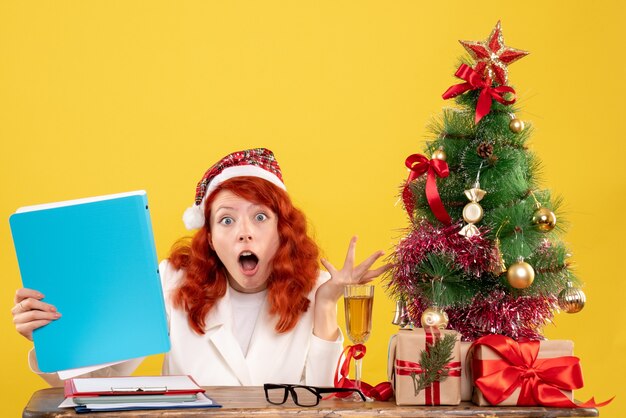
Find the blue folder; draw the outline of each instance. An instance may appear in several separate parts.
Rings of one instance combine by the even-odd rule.
[[[146,192],[139,191],[22,208],[10,217],[10,225],[22,280],[23,286],[40,291],[45,295],[44,301],[56,306],[62,317],[34,331],[33,336],[39,367],[45,373],[124,360],[169,351],[170,345],[162,290]]]

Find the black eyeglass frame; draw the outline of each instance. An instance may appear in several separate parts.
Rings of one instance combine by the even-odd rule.
[[[310,407],[317,406],[323,397],[322,394],[335,393],[340,393],[353,392],[358,394],[363,401],[367,401],[364,395],[359,389],[353,388],[320,387],[302,385],[286,384],[279,384],[265,383],[264,386],[265,397],[268,402],[274,405],[283,405],[287,400],[288,394],[290,394],[293,401],[297,406],[306,407]],[[294,388],[299,388],[307,390],[316,396],[316,403],[313,405],[304,405],[299,403],[297,394]],[[277,402],[271,401],[268,391],[274,389],[284,389],[284,394],[282,402]]]

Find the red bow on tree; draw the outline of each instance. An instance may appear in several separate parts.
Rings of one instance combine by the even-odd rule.
[[[508,337],[500,335],[487,335],[475,341],[472,347],[479,345],[487,346],[502,358],[498,360],[482,360],[474,359],[472,363],[472,369],[474,384],[491,404],[496,405],[508,398],[518,387],[521,391],[516,405],[539,405],[551,407],[580,408],[599,407],[608,404],[612,399],[596,405],[594,398],[582,404],[576,404],[560,391],[578,389],[583,386],[582,374],[578,357],[568,356],[540,359],[538,357],[540,342],[536,341],[519,343]]]
[[[436,181],[436,177],[446,178],[449,174],[449,169],[446,161],[437,159],[428,160],[428,158],[420,154],[412,154],[405,161],[406,167],[410,169],[409,177],[407,178],[402,195],[405,208],[411,217],[414,208],[413,199],[410,188],[410,183],[423,174],[427,172],[426,191],[426,195],[430,208],[437,219],[446,225],[451,225],[451,218],[444,207],[438,192]]]
[[[455,76],[467,82],[450,86],[442,96],[445,99],[453,98],[469,90],[481,90],[476,107],[475,120],[476,125],[484,116],[490,113],[492,100],[495,100],[502,104],[509,105],[514,103],[516,99],[506,100],[502,97],[502,93],[510,93],[515,94],[514,89],[508,86],[504,86],[492,87],[492,81],[490,77],[484,78],[472,68],[465,64],[462,64],[455,73]]]

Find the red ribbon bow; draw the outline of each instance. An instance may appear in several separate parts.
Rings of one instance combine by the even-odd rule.
[[[487,335],[475,341],[472,347],[482,345],[489,347],[502,358],[498,360],[483,360],[473,359],[472,366],[474,384],[491,404],[496,405],[508,398],[517,388],[521,389],[518,400],[516,405],[539,405],[551,407],[579,408],[600,407],[610,403],[612,399],[596,405],[594,398],[584,403],[578,404],[571,401],[561,390],[569,390],[578,389],[583,386],[582,374],[578,358],[572,356],[538,359],[540,341],[532,341],[519,343],[508,337],[500,335]]]
[[[437,159],[428,160],[428,158],[420,154],[414,154],[407,157],[405,163],[406,167],[410,169],[410,172],[404,187],[402,195],[405,207],[410,217],[414,208],[410,187],[410,183],[418,177],[427,172],[426,191],[426,196],[430,207],[437,219],[446,225],[451,225],[451,218],[444,207],[438,192],[436,181],[436,176],[443,178],[449,176],[449,169],[446,161]]]
[[[334,386],[340,388],[356,388],[354,380],[348,378],[350,369],[350,363],[353,358],[356,360],[363,358],[366,352],[366,347],[362,344],[356,344],[351,346],[347,346],[344,350],[338,361],[334,379]],[[382,382],[373,387],[362,380],[361,385],[361,390],[365,396],[381,401],[387,401],[393,394],[393,390],[389,382]],[[333,396],[342,398],[351,396],[351,393],[348,392],[344,393],[338,393]],[[345,361],[341,361],[345,355]]]
[[[462,64],[455,73],[455,76],[466,81],[466,82],[449,87],[446,92],[442,95],[443,99],[448,99],[453,98],[469,90],[481,90],[476,107],[475,118],[476,124],[485,116],[490,112],[493,99],[503,104],[508,105],[513,104],[516,99],[506,100],[502,97],[502,93],[510,93],[515,94],[514,88],[506,86],[491,87],[492,81],[489,77],[485,79],[473,69],[466,64]]]

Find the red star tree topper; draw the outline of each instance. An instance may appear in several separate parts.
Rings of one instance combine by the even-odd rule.
[[[508,73],[507,66],[528,54],[529,52],[512,48],[505,45],[500,22],[499,20],[486,41],[459,41],[463,46],[477,62],[474,68],[475,71],[496,81],[499,85],[507,85]]]

